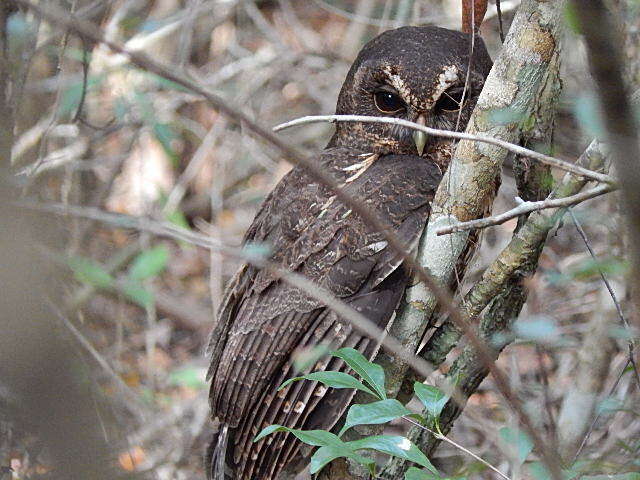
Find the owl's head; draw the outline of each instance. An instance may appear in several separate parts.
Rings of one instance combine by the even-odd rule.
[[[470,64],[471,35],[432,26],[418,27],[404,27],[394,30],[386,31],[366,44],[354,62],[344,82],[338,99],[336,114],[393,117],[420,123],[433,128],[452,130],[464,130],[491,67],[492,63],[482,40],[476,36]],[[337,146],[346,146],[379,153],[414,154],[430,155],[438,151],[443,144],[451,144],[450,140],[422,136],[416,139],[413,131],[404,127],[389,124],[341,122],[337,124],[336,132],[330,144]],[[468,69],[470,69],[469,81],[463,98]]]

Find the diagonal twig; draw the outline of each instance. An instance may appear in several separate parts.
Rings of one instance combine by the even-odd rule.
[[[465,222],[456,223],[436,230],[436,235],[441,235],[475,229],[481,229],[502,224],[509,220],[532,212],[551,208],[566,207],[575,205],[585,201],[611,192],[617,190],[617,187],[605,184],[583,192],[567,197],[549,199],[538,201],[523,201],[517,197],[515,198],[521,202],[519,206],[498,215]]]

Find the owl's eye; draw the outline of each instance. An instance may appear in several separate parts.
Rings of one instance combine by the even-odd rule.
[[[388,91],[378,91],[374,93],[374,100],[375,104],[379,111],[386,113],[395,113],[405,108],[405,104],[403,100],[396,94]]]
[[[434,110],[442,112],[453,112],[457,111],[461,108],[464,92],[464,87],[460,86],[455,86],[457,87],[452,87],[444,91],[434,106]]]

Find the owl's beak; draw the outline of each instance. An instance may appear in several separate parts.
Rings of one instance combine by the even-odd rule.
[[[414,130],[413,139],[417,149],[419,155],[422,155],[425,146],[427,141],[427,135],[424,131]],[[426,126],[426,120],[424,115],[420,115],[415,122],[421,125]]]

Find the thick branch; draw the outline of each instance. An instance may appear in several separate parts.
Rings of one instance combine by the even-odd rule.
[[[490,135],[515,144],[519,139],[522,122],[516,121],[498,124],[494,121],[496,112],[509,108],[525,117],[531,114],[535,99],[535,93],[539,91],[556,48],[562,2],[540,5],[537,1],[529,0],[522,4],[514,20],[502,53],[495,63],[466,132],[475,135]],[[435,230],[453,222],[468,220],[482,216],[493,201],[500,167],[508,152],[504,149],[464,140],[458,144],[454,158],[434,200],[430,222],[419,250],[419,261],[431,271],[441,284],[448,284],[459,256],[467,245],[467,233],[460,233],[445,237],[436,237]],[[425,328],[425,321],[433,314],[437,301],[424,285],[418,284],[407,291],[403,311],[392,327],[392,334],[403,340],[406,345],[415,348]],[[395,366],[395,390],[401,384],[404,373],[396,361],[389,359],[385,363]],[[546,449],[539,438],[537,444],[543,454]],[[547,464],[555,461],[546,457]]]

